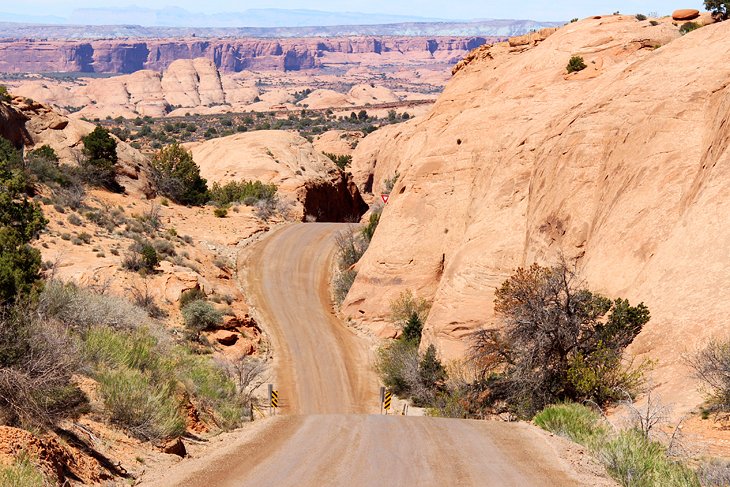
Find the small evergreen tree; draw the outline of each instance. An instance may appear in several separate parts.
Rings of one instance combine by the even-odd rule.
[[[40,252],[28,245],[47,224],[39,205],[29,199],[25,191],[28,186],[22,167],[22,155],[5,139],[0,137],[0,306],[10,304],[16,300],[19,295],[27,294],[39,279],[41,260]]]
[[[405,341],[412,342],[417,346],[419,345],[421,340],[422,334],[422,330],[423,326],[420,318],[417,312],[413,312],[407,321],[403,328],[402,332],[401,339]]]
[[[727,19],[730,14],[730,1],[726,0],[705,0],[704,4],[706,9],[712,13],[714,17],[718,19],[723,20]]]
[[[123,190],[116,180],[116,167],[118,160],[116,149],[118,144],[111,136],[107,130],[98,125],[92,132],[82,138],[84,145],[83,152],[86,158],[82,163],[83,175],[88,184],[97,185],[116,192]]]
[[[160,150],[152,160],[152,173],[153,179],[160,193],[180,204],[191,205],[200,205],[205,203],[209,196],[206,180],[200,176],[199,168],[194,161],[191,153],[176,143]]]
[[[422,383],[427,390],[434,391],[440,388],[447,377],[447,373],[442,363],[438,358],[435,346],[431,343],[427,348],[419,363],[419,375]]]

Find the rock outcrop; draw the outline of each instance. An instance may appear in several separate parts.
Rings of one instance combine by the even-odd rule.
[[[27,72],[32,73],[55,72],[110,73],[130,73],[141,70],[162,71],[178,59],[208,58],[222,71],[237,72],[245,70],[273,70],[286,71],[319,68],[328,55],[370,54],[387,56],[391,54],[437,57],[446,55],[457,58],[469,51],[494,39],[485,37],[371,37],[335,38],[275,39],[129,39],[84,41],[6,40],[0,43],[0,72]]]
[[[424,329],[424,345],[434,342],[446,360],[463,355],[471,332],[482,326],[494,324],[493,291],[519,266],[555,263],[560,254],[575,260],[589,287],[610,296],[646,302],[653,317],[629,349],[631,354],[658,360],[652,377],[665,401],[685,410],[700,402],[680,356],[712,337],[723,337],[730,325],[730,303],[725,296],[730,284],[730,151],[730,87],[730,22],[711,25],[682,36],[668,18],[654,26],[627,16],[612,16],[571,23],[536,44],[513,51],[505,46],[478,49],[460,68],[428,115],[379,131],[362,141],[354,153],[353,171],[360,188],[378,192],[385,177],[401,173],[371,245],[358,267],[358,276],[343,306],[344,313],[386,336],[389,302],[407,288],[434,302]],[[590,78],[566,77],[565,66],[572,55],[581,55],[593,70]]]
[[[302,219],[307,217],[326,222],[350,221],[361,216],[367,209],[354,182],[337,168],[331,160],[318,151],[305,139],[294,133],[282,131],[257,131],[229,136],[200,143],[186,144],[200,168],[201,175],[209,181],[222,183],[241,180],[255,180],[278,185],[280,195],[294,203],[293,211]]]
[[[700,16],[700,11],[695,9],[682,9],[678,10],[675,10],[672,15],[672,20],[683,21],[688,21],[696,19]]]
[[[62,163],[76,165],[81,158],[83,147],[82,138],[95,129],[93,124],[61,115],[51,107],[16,95],[10,103],[0,102],[0,135],[11,141],[19,148],[33,149],[43,145],[48,145],[54,149]],[[119,159],[117,179],[130,195],[139,196],[149,195],[153,193],[150,183],[148,161],[146,157],[126,143],[118,141],[117,154]]]

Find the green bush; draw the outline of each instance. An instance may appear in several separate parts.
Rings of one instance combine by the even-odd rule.
[[[147,242],[141,243],[137,242],[131,246],[130,250],[122,261],[122,267],[128,270],[135,271],[154,272],[161,261],[154,246]]]
[[[710,11],[716,19],[723,20],[727,19],[730,14],[730,1],[726,0],[705,0],[704,3],[706,10]]]
[[[224,206],[222,207],[216,207],[214,210],[214,215],[218,218],[224,218],[226,217],[228,213],[228,209]]]
[[[0,85],[0,101],[4,102],[8,102],[11,101],[11,97],[5,85]]]
[[[362,230],[362,236],[369,242],[371,241],[374,235],[376,229],[379,223],[382,212],[382,207],[372,211],[369,218],[368,223]]]
[[[45,227],[47,222],[39,205],[28,198],[28,183],[23,170],[22,154],[7,140],[0,136],[0,303],[10,303],[18,297],[29,293],[39,279],[41,261],[40,252],[29,245]]]
[[[204,291],[197,287],[190,289],[185,291],[181,293],[179,300],[179,308],[182,309],[188,304],[194,301],[206,299],[206,295]]]
[[[152,177],[160,193],[181,204],[190,205],[200,205],[205,203],[208,199],[207,181],[200,176],[199,167],[194,161],[190,151],[175,143],[160,150],[154,157],[151,163]]]
[[[157,383],[151,380],[150,376],[138,370],[121,367],[103,371],[98,375],[99,391],[112,422],[122,427],[139,439],[152,441],[179,436],[185,431],[185,423],[181,413],[181,405],[174,397],[174,385]]]
[[[214,328],[222,323],[222,313],[214,308],[209,302],[198,300],[189,303],[182,308],[182,313],[185,326],[193,335],[197,339],[201,331]]]
[[[11,464],[6,466],[0,466],[0,486],[15,487],[37,487],[49,484],[43,473],[30,459],[27,455],[22,455]]]
[[[682,35],[684,35],[695,30],[700,29],[701,25],[695,22],[686,22],[681,26],[679,30]]]
[[[437,357],[435,347],[431,345],[424,354],[419,354],[418,345],[412,341],[402,340],[396,340],[383,346],[378,350],[375,367],[384,385],[395,394],[412,400],[415,405],[425,407],[434,405],[437,395],[443,392],[443,384],[446,379],[446,371]]]
[[[549,406],[534,417],[534,421],[539,427],[580,444],[595,448],[608,433],[606,425],[600,416],[592,410],[582,405],[574,403],[567,403]]]
[[[587,67],[582,56],[574,56],[570,58],[570,59],[567,65],[566,69],[568,73],[578,72],[583,70]]]
[[[111,191],[119,192],[123,189],[116,180],[116,168],[118,160],[117,151],[117,142],[111,136],[107,130],[98,125],[92,132],[81,139],[84,145],[83,152],[85,156],[81,163],[82,170],[82,174],[88,184],[104,187]]]
[[[357,271],[347,269],[338,271],[337,271],[333,279],[333,297],[336,304],[341,305],[344,301],[357,276]]]
[[[324,152],[324,155],[334,162],[339,169],[344,171],[352,162],[352,155],[338,155],[331,153]]]
[[[46,283],[39,297],[37,310],[40,317],[46,321],[55,321],[61,323],[67,328],[83,331],[95,326],[102,326],[114,328],[118,330],[133,329],[145,324],[148,320],[146,312],[139,307],[122,298],[108,294],[99,294],[85,288],[81,288],[71,283],[66,283],[56,280],[51,280]]]
[[[701,487],[695,472],[685,466],[668,458],[666,450],[660,443],[647,439],[640,431],[634,430],[623,431],[600,447],[599,457],[606,467],[609,474],[623,486],[630,487]]]
[[[643,21],[647,20],[647,16],[643,14],[636,14],[635,18],[639,21]]]
[[[210,191],[210,199],[218,205],[226,205],[238,202],[241,202],[249,206],[254,206],[259,200],[270,200],[275,199],[278,187],[274,184],[266,184],[259,181],[247,181],[231,181],[221,186],[218,182],[214,183]]]

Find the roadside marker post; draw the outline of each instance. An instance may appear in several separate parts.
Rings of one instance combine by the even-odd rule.
[[[276,415],[276,411],[278,407],[279,394],[278,390],[272,390],[271,401],[271,407],[273,407],[273,414]]]
[[[380,386],[380,413],[382,416],[383,412],[383,406],[385,395],[385,387]]]
[[[391,407],[392,397],[392,392],[386,390],[385,394],[383,407],[385,411],[386,416]]]
[[[272,414],[272,398],[273,388],[273,384],[268,384],[268,393],[267,397],[269,405],[269,416],[273,415]]]

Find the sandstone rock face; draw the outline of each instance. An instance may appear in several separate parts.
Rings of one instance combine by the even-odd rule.
[[[687,21],[697,19],[700,15],[700,11],[695,9],[681,9],[679,10],[675,10],[672,15],[672,20],[683,21]]]
[[[55,150],[62,163],[75,165],[82,156],[83,143],[81,139],[95,129],[93,124],[61,115],[49,106],[16,96],[11,103],[0,103],[0,135],[12,141],[16,146],[31,149],[44,145],[49,145]],[[117,152],[119,160],[117,178],[129,194],[136,196],[144,196],[152,193],[149,177],[149,167],[147,158],[126,143],[118,141]]]
[[[686,410],[701,401],[680,358],[711,337],[724,337],[730,323],[730,303],[725,296],[730,284],[730,151],[730,87],[730,23],[714,24],[682,37],[669,21],[650,28],[627,17],[615,16],[569,24],[535,46],[513,53],[508,46],[480,50],[460,68],[429,114],[399,126],[380,130],[362,141],[355,152],[353,172],[362,190],[368,181],[376,192],[383,178],[398,169],[400,176],[342,311],[378,332],[386,327],[388,303],[406,288],[434,301],[424,332],[424,345],[435,343],[446,360],[463,354],[472,330],[496,323],[493,308],[494,290],[519,266],[554,263],[560,254],[576,260],[588,286],[598,292],[647,304],[653,317],[628,352],[659,361],[652,375],[664,400]],[[566,62],[575,53],[602,67],[589,79],[564,78]]]
[[[268,39],[189,39],[72,41],[14,40],[0,43],[0,72],[65,72],[130,73],[141,70],[162,71],[178,59],[208,58],[222,71],[237,72],[245,70],[276,70],[285,71],[318,68],[322,63],[322,59],[332,55],[369,54],[386,57],[408,54],[431,57],[440,56],[460,57],[465,53],[494,39],[483,37],[437,37],[431,38],[357,37],[353,38]]]
[[[295,202],[294,211],[302,218],[308,215],[320,221],[342,221],[346,218],[361,216],[367,209],[356,186],[345,175],[340,172],[331,160],[319,152],[305,139],[294,133],[282,131],[258,131],[243,133],[199,143],[186,144],[201,170],[201,175],[211,182],[226,182],[236,180],[256,180],[277,185],[281,195]]]

